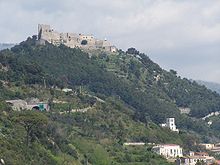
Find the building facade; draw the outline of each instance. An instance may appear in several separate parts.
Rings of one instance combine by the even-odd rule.
[[[175,124],[175,118],[167,118],[166,121],[167,122],[159,125],[162,127],[166,127],[170,129],[170,130],[175,132],[179,132],[179,128],[178,130]]]
[[[208,143],[202,143],[198,145],[200,145],[200,146],[205,148],[207,150],[211,150],[216,146],[214,144]]]
[[[53,30],[50,26],[50,25],[39,24],[38,27],[38,39],[40,42],[38,43],[45,43],[41,41],[46,41],[54,45],[58,46],[62,44],[67,46],[71,48],[76,48],[76,47],[84,49],[92,50],[99,49],[106,51],[112,52],[116,52],[117,50],[117,48],[108,41],[106,40],[100,40],[96,39],[93,35],[89,35],[72,33],[60,33],[56,31]]]
[[[161,145],[158,145],[153,147],[152,150],[154,152],[160,155],[165,157],[166,158],[172,158],[181,157],[183,156],[182,149],[179,145],[173,144],[165,144]]]
[[[167,127],[171,129],[172,131],[179,132],[179,131],[176,127],[175,122],[175,118],[168,118],[167,117],[166,122]]]
[[[43,102],[28,102],[24,100],[19,99],[17,100],[6,100],[6,104],[7,103],[11,106],[14,111],[28,110],[32,110],[35,109],[33,110],[45,111],[49,111],[50,109],[49,105],[47,104],[49,103]]]
[[[202,152],[190,152],[190,154],[186,156],[178,158],[176,162],[177,165],[195,165],[199,162],[205,164],[210,165],[214,163],[215,163],[215,158],[211,156],[208,155],[208,153]]]

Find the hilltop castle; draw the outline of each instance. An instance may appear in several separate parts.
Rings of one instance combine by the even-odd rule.
[[[84,49],[94,50],[96,49],[100,49],[111,52],[116,52],[117,50],[118,49],[109,42],[110,41],[105,40],[101,40],[95,39],[93,35],[88,35],[72,33],[60,33],[51,29],[50,25],[39,24],[38,27],[38,40],[42,43],[46,41],[54,45],[58,46],[61,44],[63,44],[71,48],[76,48],[76,47]]]

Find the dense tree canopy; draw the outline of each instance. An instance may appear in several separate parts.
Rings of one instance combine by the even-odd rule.
[[[150,146],[138,149],[122,147],[123,142],[130,141],[139,141],[161,143],[177,143],[189,150],[197,147],[192,145],[204,139],[219,138],[219,121],[216,117],[211,128],[200,118],[210,113],[220,110],[220,96],[195,82],[179,77],[175,70],[166,71],[161,68],[146,55],[141,53],[134,48],[128,49],[127,53],[120,51],[116,54],[99,51],[92,51],[88,53],[79,49],[72,49],[62,45],[57,47],[50,44],[42,45],[36,44],[36,38],[28,38],[27,40],[9,50],[0,51],[0,142],[1,147],[0,156],[7,160],[6,164],[19,164],[33,162],[33,164],[102,164],[127,164],[132,163],[147,164],[169,164],[161,157],[150,152]],[[3,100],[10,99],[26,99],[24,98],[36,97],[47,100],[52,107],[52,111],[43,113],[33,111],[13,112]],[[157,124],[165,122],[165,117],[176,117],[177,125],[181,130],[180,134],[176,134],[161,128]],[[180,114],[179,107],[191,109],[189,116]],[[89,108],[88,113],[71,113],[72,110]],[[65,93],[60,90],[64,88],[70,88],[75,91]],[[27,150],[31,153],[19,154]],[[23,144],[25,138],[27,146]],[[59,103],[54,103],[55,99]],[[190,135],[186,132],[190,130]]]

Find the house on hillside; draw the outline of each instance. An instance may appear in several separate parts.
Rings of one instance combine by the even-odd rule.
[[[162,144],[160,145],[154,146],[152,149],[152,151],[162,156],[163,156],[168,159],[171,158],[181,157],[183,156],[182,149],[179,145],[173,144]]]
[[[214,157],[209,156],[209,154],[205,152],[190,152],[190,154],[186,156],[181,157],[176,160],[176,164],[179,165],[195,165],[199,162],[209,165],[210,165],[216,162]]]
[[[214,152],[216,154],[220,154],[220,143],[215,144],[205,143],[200,143],[202,144],[198,144],[203,147],[207,150]]]
[[[199,144],[200,146],[207,150],[211,150],[216,146],[214,144],[208,143],[203,143]]]
[[[170,130],[175,132],[179,132],[179,131],[176,127],[175,122],[175,118],[167,118],[166,121],[167,122],[159,125],[162,127],[166,127],[170,129]]]
[[[213,148],[210,150],[216,154],[220,154],[220,143],[216,143],[218,144],[215,144]]]
[[[220,154],[220,143],[214,144],[204,143],[199,144],[200,146],[207,150],[214,152],[216,154]]]
[[[6,100],[6,102],[10,107],[11,105],[12,110],[17,111],[24,110],[22,109],[27,109],[27,102],[23,100],[19,99],[15,99],[17,100]]]
[[[180,113],[183,114],[189,114],[191,110],[190,108],[180,107],[179,106]]]
[[[33,110],[33,109],[41,111],[49,111],[50,108],[47,102],[41,102],[37,99],[33,98],[34,99],[20,100],[22,99],[12,100],[6,100],[6,104],[7,103],[11,106],[13,110],[17,111],[26,110]]]

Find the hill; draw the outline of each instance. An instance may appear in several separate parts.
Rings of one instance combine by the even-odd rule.
[[[148,143],[176,143],[182,145],[185,150],[198,149],[193,144],[203,141],[217,141],[219,137],[218,119],[213,123],[213,127],[209,127],[206,122],[200,119],[211,112],[219,111],[220,96],[205,87],[184,78],[178,77],[175,70],[167,71],[162,69],[146,55],[138,52],[133,48],[126,52],[120,51],[116,53],[107,53],[100,50],[86,52],[79,49],[72,49],[62,45],[57,47],[48,43],[44,46],[36,44],[35,38],[28,38],[27,40],[8,50],[0,51],[0,81],[1,116],[0,125],[1,131],[0,141],[2,148],[0,154],[8,164],[26,164],[32,161],[32,164],[65,164],[71,163],[76,164],[98,164],[168,164],[165,159],[150,152],[151,146],[136,148],[123,147],[123,142],[142,141]],[[50,112],[39,113],[39,118],[32,118],[38,114],[23,114],[23,112],[13,112],[3,100],[10,99],[24,99],[32,97],[50,101],[51,108]],[[157,125],[164,122],[166,117],[175,117],[177,121],[177,126],[183,131],[179,134],[161,128]],[[46,117],[47,124],[36,125],[28,136],[25,136],[26,130],[23,124],[28,115],[35,121],[41,122]],[[68,113],[70,109],[81,109],[89,107],[88,113]],[[180,114],[179,107],[191,108],[189,116]],[[71,88],[74,92],[66,93],[62,92],[61,88]],[[25,137],[31,137],[30,145],[24,145]]]
[[[197,80],[197,83],[201,85],[204,85],[209,89],[213,91],[215,91],[220,94],[220,84],[212,82],[203,81],[199,80]]]
[[[7,49],[9,49],[13,47],[14,46],[16,45],[12,43],[0,43],[0,50]]]
[[[9,50],[1,52],[1,64],[11,69],[7,72],[3,72],[1,79],[22,84],[43,84],[43,76],[49,86],[60,86],[58,87],[70,86],[74,87],[80,85],[99,95],[110,96],[120,96],[120,98],[128,104],[137,109],[139,113],[149,113],[152,119],[158,122],[162,122],[166,117],[171,116],[177,117],[179,115],[178,111],[178,107],[186,107],[191,109],[190,116],[199,118],[208,114],[219,110],[220,96],[208,89],[184,78],[177,76],[175,71],[170,70],[170,72],[163,70],[156,64],[149,59],[149,57],[144,54],[135,55],[133,54],[127,54],[122,52],[116,55],[108,55],[104,52],[100,52],[90,58],[89,54],[78,49],[71,49],[64,46],[56,47],[48,44],[47,46],[36,46],[34,39],[30,39]]]

